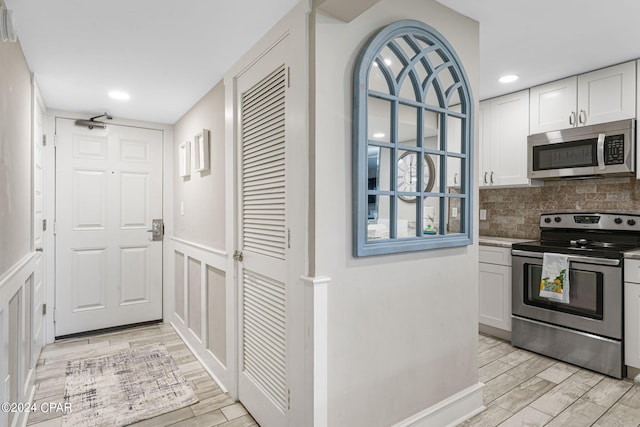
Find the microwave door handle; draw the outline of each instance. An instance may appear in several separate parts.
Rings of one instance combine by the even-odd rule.
[[[598,166],[599,170],[603,170],[606,168],[605,164],[604,153],[604,149],[605,135],[604,134],[600,134],[598,135],[597,146],[597,158]]]

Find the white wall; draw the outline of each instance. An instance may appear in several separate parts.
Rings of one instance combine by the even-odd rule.
[[[220,250],[225,250],[225,217],[224,194],[225,183],[224,168],[225,151],[224,90],[224,82],[220,81],[174,125],[174,158],[178,160],[178,145],[186,140],[193,144],[194,136],[204,128],[210,130],[210,170],[205,172],[192,172],[188,178],[179,177],[177,171],[178,165],[176,160],[174,175],[174,233],[176,237]],[[184,214],[181,213],[181,204],[184,204]]]
[[[0,41],[0,277],[30,251],[31,229],[31,83],[30,71],[25,60],[19,43],[4,42]],[[0,0],[0,7],[5,4]]]
[[[227,335],[227,302],[233,295],[227,295],[226,279],[228,268],[226,247],[225,188],[225,86],[221,80],[174,125],[174,137],[173,154],[175,161],[171,177],[173,184],[173,210],[174,226],[171,233],[167,234],[168,261],[164,266],[169,270],[164,279],[170,281],[173,291],[167,298],[172,299],[174,311],[165,315],[165,321],[171,321],[191,349],[224,389],[234,384],[233,373],[227,365],[233,354]],[[178,175],[178,146],[186,140],[193,144],[194,136],[205,129],[209,130],[210,148],[209,153],[210,167],[208,171],[192,172],[186,179]]]
[[[314,134],[315,168],[314,199],[315,205],[315,276],[328,276],[328,358],[328,426],[386,426],[402,421],[476,384],[478,380],[476,361],[477,329],[477,244],[461,248],[362,258],[353,258],[351,185],[352,177],[352,83],[355,60],[364,43],[379,29],[400,19],[416,19],[431,25],[445,36],[460,56],[475,93],[478,87],[479,49],[479,28],[477,23],[446,8],[433,0],[383,0],[348,24],[317,11],[315,19],[315,130]],[[477,198],[477,184],[472,194]]]
[[[33,374],[38,354],[40,346],[34,346],[33,337],[34,316],[40,313],[34,313],[32,301],[36,261],[40,257],[31,251],[32,185],[32,97],[31,74],[19,43],[0,42],[0,402],[26,402],[33,398]],[[10,413],[0,411],[0,426],[26,424],[27,413]],[[0,6],[6,5],[0,0]]]

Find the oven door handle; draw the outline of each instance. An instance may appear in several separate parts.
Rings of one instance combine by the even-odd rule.
[[[620,266],[620,260],[618,259],[601,258],[580,256],[572,255],[568,255],[569,262],[576,262],[594,264],[612,266]],[[544,252],[535,252],[519,250],[512,250],[512,256],[520,256],[527,257],[543,259]]]

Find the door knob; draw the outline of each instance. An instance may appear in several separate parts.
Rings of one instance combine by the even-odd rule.
[[[146,231],[152,233],[152,237],[151,240],[154,241],[161,241],[163,237],[163,226],[162,219],[153,219],[152,221],[152,225],[151,229]]]

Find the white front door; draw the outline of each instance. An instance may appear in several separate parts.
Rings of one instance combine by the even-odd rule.
[[[76,126],[73,120],[58,118],[56,122],[56,282],[55,333],[57,337],[75,333],[162,319],[162,241],[151,241],[152,219],[162,219],[162,131],[109,124],[105,129]]]
[[[287,208],[287,171],[286,154],[288,141],[286,133],[287,67],[284,63],[288,38],[285,38],[241,75],[237,81],[237,99],[239,122],[239,200],[238,210],[239,214],[238,247],[244,256],[238,262],[239,310],[239,398],[262,427],[287,425],[289,414],[289,368],[287,290],[288,227]]]

